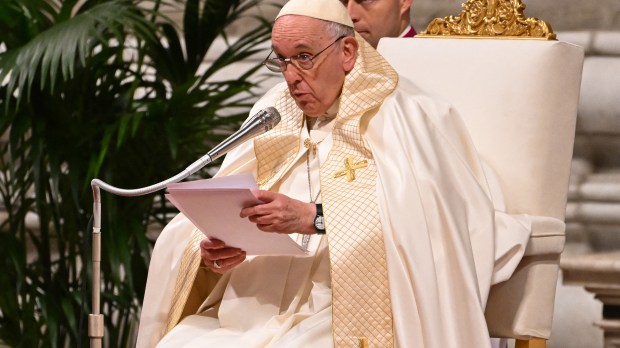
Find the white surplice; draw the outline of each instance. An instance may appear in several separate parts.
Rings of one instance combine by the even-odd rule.
[[[424,95],[411,82],[401,79],[397,88],[372,115],[363,119],[361,128],[364,139],[372,151],[377,167],[376,189],[386,250],[396,347],[490,347],[484,316],[484,308],[490,286],[509,277],[523,254],[530,232],[530,219],[526,216],[510,216],[495,209],[502,206],[501,195],[487,177],[464,126],[451,108]],[[222,277],[197,314],[188,316],[161,340],[159,347],[332,347],[330,268],[326,237],[313,236],[311,243],[312,254],[308,257],[260,257],[250,258]],[[137,347],[152,347],[159,341],[170,305],[181,255],[194,226],[180,214],[167,227],[159,238],[151,260]],[[309,201],[305,149],[302,145],[292,168],[273,189],[302,201]],[[253,142],[249,141],[228,155],[218,175],[250,172],[257,176]],[[328,136],[318,146],[318,160],[312,157],[313,193],[318,191],[318,162],[323,163],[329,154],[332,139]],[[255,105],[251,113],[272,105],[286,86],[280,83]],[[301,142],[309,135],[304,128],[301,133]]]

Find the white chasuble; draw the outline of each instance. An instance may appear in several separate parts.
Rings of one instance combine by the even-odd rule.
[[[373,107],[362,110],[356,123],[361,142],[354,141],[358,154],[368,150],[367,158],[353,158],[353,165],[371,159],[375,172],[367,199],[370,206],[374,202],[386,260],[375,260],[386,272],[387,308],[380,308],[391,315],[391,343],[369,346],[422,347],[490,347],[489,336],[483,315],[489,289],[493,281],[511,274],[523,254],[530,232],[530,222],[527,216],[515,217],[496,211],[494,206],[501,206],[501,195],[492,192],[475,150],[459,117],[449,106],[426,96],[411,83],[401,78],[393,91]],[[347,310],[332,300],[332,285],[330,261],[330,229],[341,216],[336,196],[350,194],[343,188],[327,192],[336,173],[345,167],[344,159],[335,157],[339,143],[358,136],[350,132],[338,133],[347,122],[341,119],[353,102],[367,103],[368,95],[359,91],[371,90],[377,73],[363,80],[370,86],[362,86],[346,81],[332,135],[318,145],[322,195],[328,237],[313,236],[309,257],[260,257],[250,258],[217,280],[204,269],[195,270],[196,278],[179,276],[179,269],[187,243],[197,231],[181,214],[167,226],[157,242],[151,263],[141,318],[138,347],[153,347],[160,341],[160,347],[325,347],[344,346],[335,339],[339,332],[331,331],[337,314]],[[306,150],[301,144],[308,135],[303,120],[297,113],[294,123],[282,123],[291,127],[290,135],[270,173],[262,173],[255,153],[260,147],[260,139],[248,142],[230,153],[218,175],[251,172],[260,181],[274,179],[266,187],[304,201],[309,201],[305,158]],[[192,287],[191,298],[209,283],[194,313],[183,313],[182,320],[167,333],[166,322],[179,286],[175,281],[186,278],[194,280],[182,285]],[[281,83],[257,103],[251,113],[277,104],[287,87]],[[375,61],[383,60],[369,46],[362,44],[356,68],[362,76],[369,65],[368,57]],[[346,221],[352,233],[367,226]],[[373,315],[362,312],[351,312],[362,322]],[[360,168],[356,174],[361,175],[366,168]],[[346,79],[355,78],[353,72]],[[495,264],[501,258],[501,267]]]

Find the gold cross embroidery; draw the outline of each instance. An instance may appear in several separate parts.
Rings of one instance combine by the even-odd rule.
[[[355,178],[355,170],[367,167],[369,161],[365,160],[355,163],[351,157],[347,157],[344,162],[345,164],[345,169],[336,172],[334,177],[337,178],[347,175],[347,181],[352,182]]]

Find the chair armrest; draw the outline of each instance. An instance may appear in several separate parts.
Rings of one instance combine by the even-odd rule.
[[[532,232],[524,254],[524,256],[559,254],[563,251],[565,242],[565,232],[566,226],[564,222],[556,218],[540,216],[531,216],[532,222]]]

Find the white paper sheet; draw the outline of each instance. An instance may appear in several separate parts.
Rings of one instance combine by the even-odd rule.
[[[227,245],[245,250],[248,255],[306,255],[306,251],[287,234],[270,233],[261,231],[247,219],[239,216],[241,209],[261,203],[251,192],[258,189],[252,174],[241,174],[232,176],[178,183],[168,185],[168,193],[166,197],[197,227],[208,237],[224,241]]]

